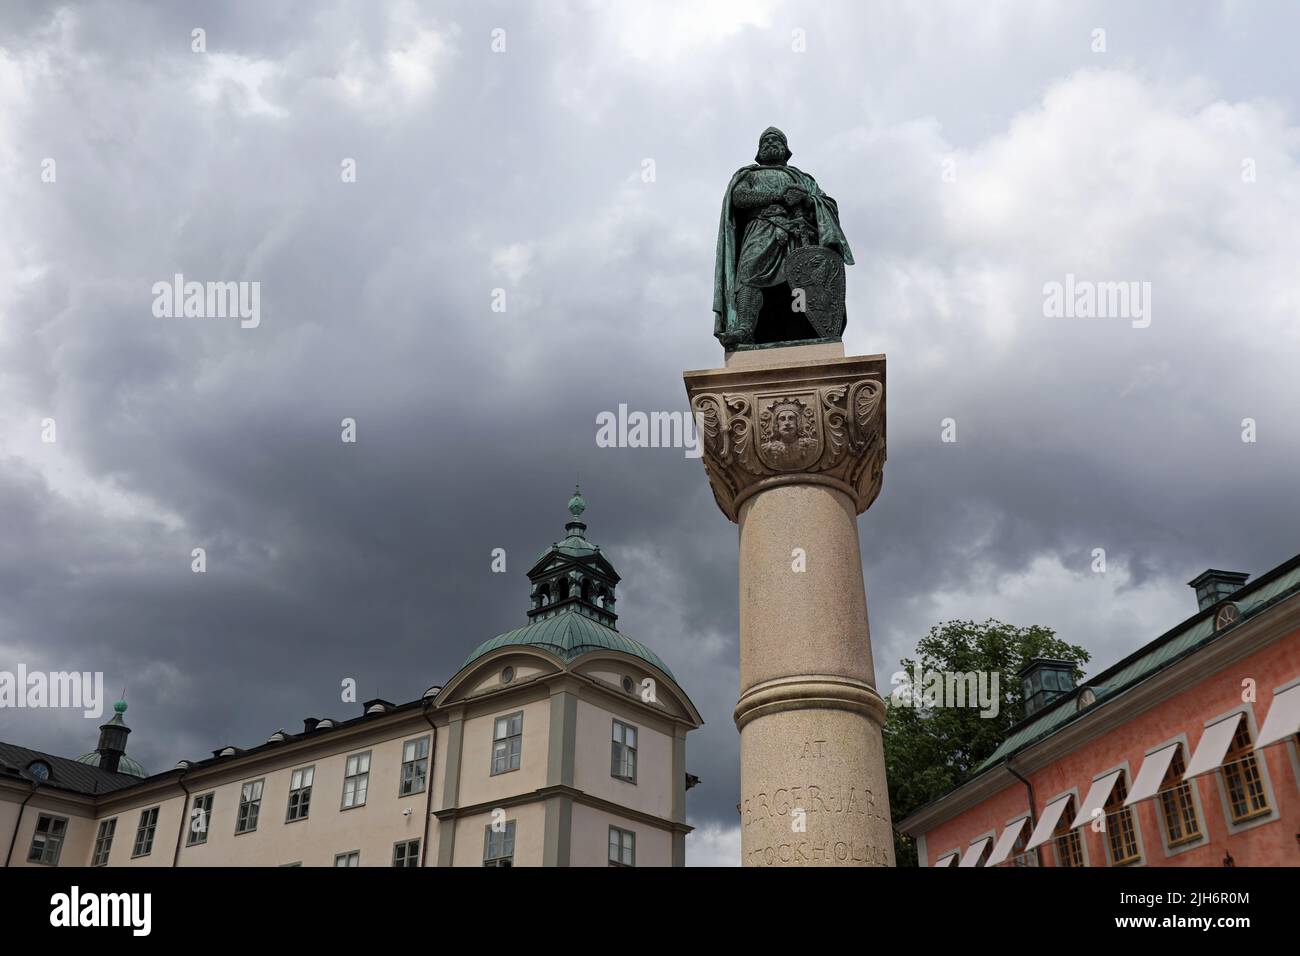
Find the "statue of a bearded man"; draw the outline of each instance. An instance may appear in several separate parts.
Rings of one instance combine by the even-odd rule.
[[[713,310],[715,314],[714,334],[727,350],[780,342],[839,340],[846,320],[843,305],[843,266],[853,263],[852,253],[840,227],[837,203],[820,189],[813,177],[788,164],[791,154],[784,133],[772,126],[761,135],[755,164],[745,166],[732,176],[724,196],[717,243]],[[811,251],[797,255],[792,267],[798,278],[790,276],[791,254],[804,248]]]

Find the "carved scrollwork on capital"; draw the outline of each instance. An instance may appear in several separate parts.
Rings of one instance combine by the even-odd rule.
[[[883,383],[874,377],[828,385],[791,385],[778,389],[703,391],[692,395],[692,406],[702,437],[704,464],[718,504],[729,519],[736,522],[742,502],[765,488],[792,483],[821,483],[837,488],[852,497],[859,514],[867,509],[880,491],[885,453]]]

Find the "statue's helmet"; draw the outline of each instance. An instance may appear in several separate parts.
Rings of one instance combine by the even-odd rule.
[[[783,162],[788,162],[792,155],[789,149],[786,135],[779,129],[775,127],[767,127],[760,136],[759,146],[759,150],[755,157],[755,162],[761,162],[760,158],[763,140],[773,134],[779,139],[784,149],[784,154]]]

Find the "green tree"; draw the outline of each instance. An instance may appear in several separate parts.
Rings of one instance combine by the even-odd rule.
[[[918,665],[920,671],[979,672],[999,674],[999,709],[996,716],[982,717],[978,707],[927,707],[898,705],[887,692],[888,715],[884,731],[884,747],[893,824],[970,778],[975,768],[993,753],[1014,725],[1024,718],[1024,705],[1016,675],[1033,658],[1048,657],[1075,662],[1075,682],[1083,677],[1082,665],[1091,658],[1085,649],[1057,639],[1053,630],[1041,626],[1015,627],[991,619],[979,625],[970,621],[952,621],[935,626],[918,644],[915,659],[903,658],[900,663],[909,680]],[[895,852],[898,866],[918,865],[915,841],[895,830]]]

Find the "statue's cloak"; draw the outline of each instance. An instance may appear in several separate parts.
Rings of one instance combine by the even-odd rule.
[[[739,240],[736,221],[732,206],[732,193],[740,178],[750,171],[762,168],[781,168],[791,176],[791,185],[799,186],[807,193],[814,208],[817,234],[817,244],[837,249],[846,265],[851,265],[854,261],[846,238],[840,228],[837,203],[820,189],[813,177],[792,166],[768,167],[756,163],[741,168],[731,178],[724,194],[716,249],[713,309],[715,316],[715,336],[734,326],[736,318],[734,300],[736,260]]]

